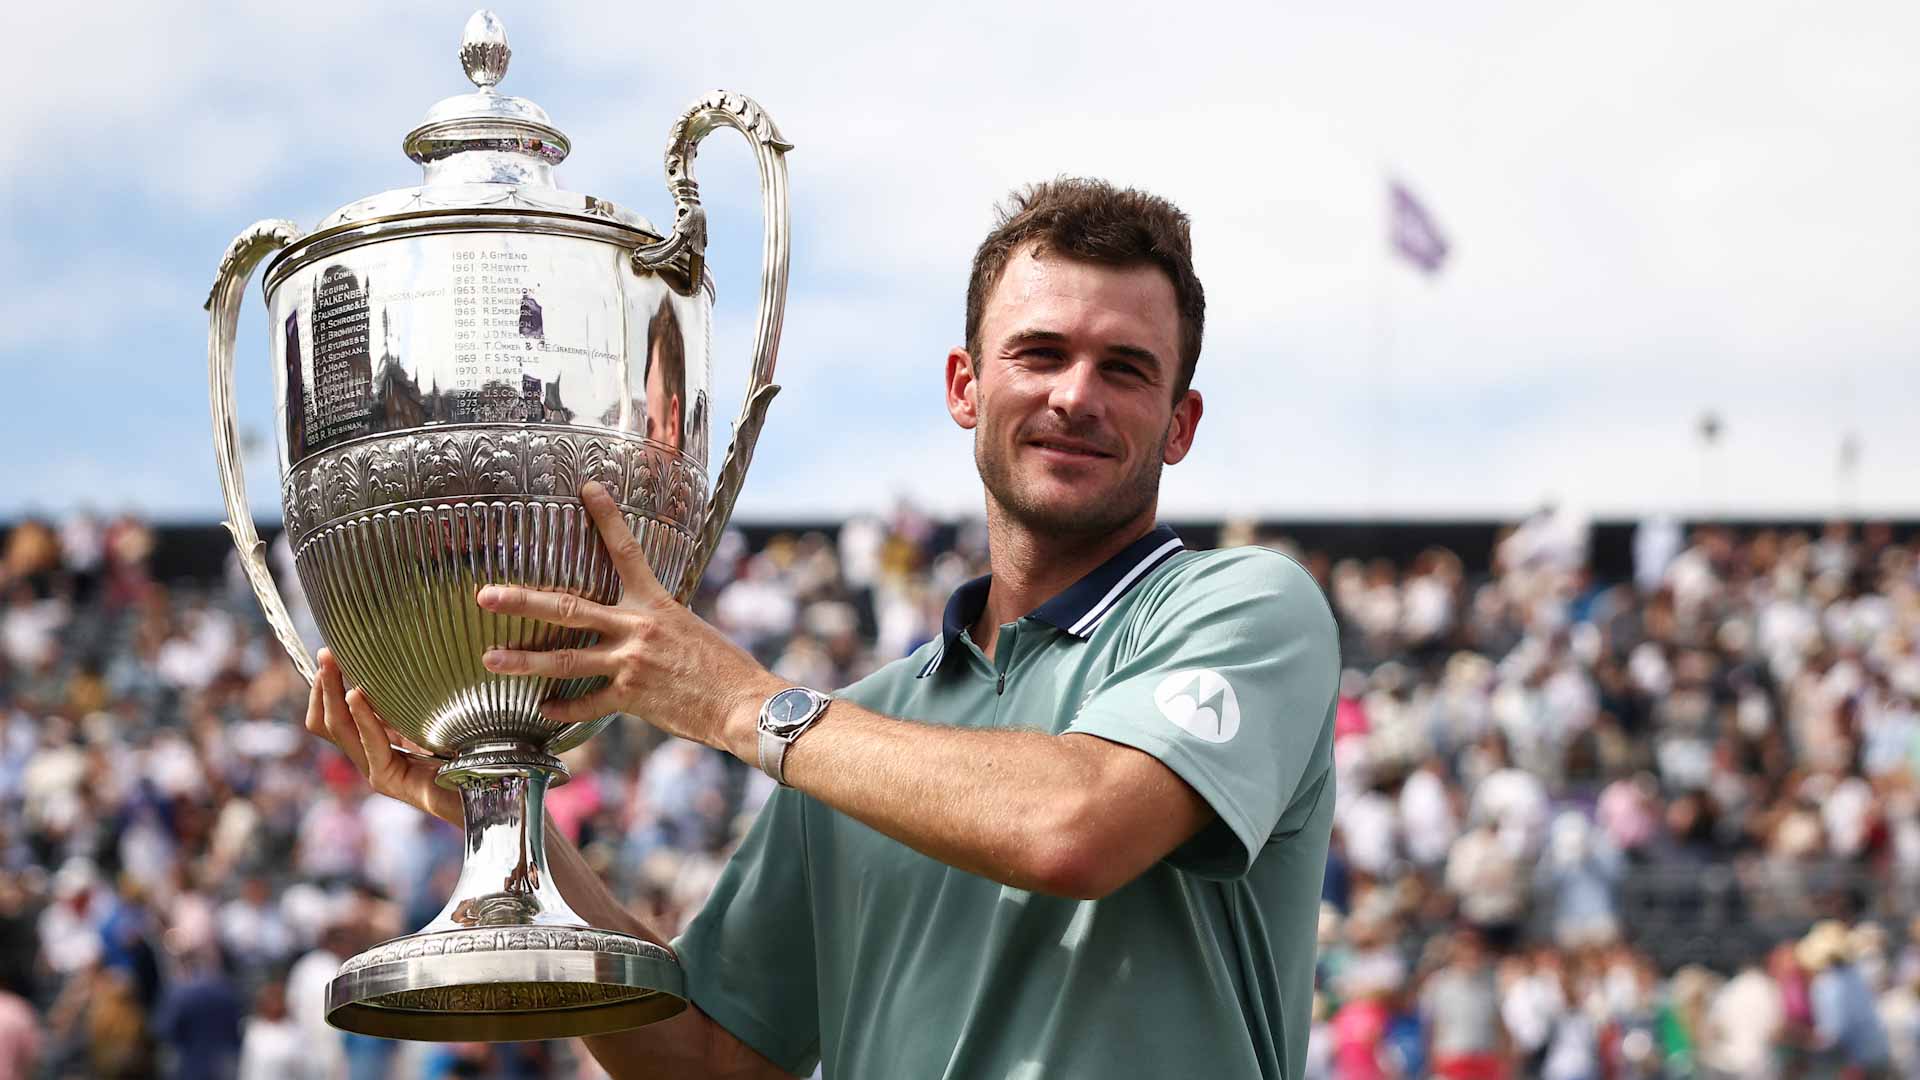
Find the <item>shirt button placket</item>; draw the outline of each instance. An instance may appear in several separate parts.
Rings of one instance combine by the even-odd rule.
[[[1018,635],[1017,624],[1007,624],[1001,628],[995,650],[995,665],[996,671],[994,713],[996,727],[998,723],[1009,671],[1015,662],[1018,645]]]

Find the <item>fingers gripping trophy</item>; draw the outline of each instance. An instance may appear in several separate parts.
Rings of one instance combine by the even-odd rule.
[[[300,579],[324,639],[344,672],[416,753],[442,760],[435,781],[461,795],[467,854],[453,897],[426,928],[348,959],[329,988],[327,1020],[339,1028],[375,1036],[449,1041],[542,1039],[596,1034],[657,1021],[683,1009],[684,977],[669,951],[633,936],[588,928],[550,882],[543,842],[545,791],[568,776],[556,755],[585,741],[611,720],[558,724],[543,717],[541,702],[586,697],[605,680],[499,675],[481,666],[485,649],[566,649],[591,645],[592,633],[481,609],[475,593],[489,583],[559,590],[611,605],[622,584],[579,494],[592,482],[611,493],[660,582],[685,603],[728,520],[769,403],[789,265],[785,141],[761,107],[739,94],[709,93],[671,129],[665,167],[676,218],[668,235],[613,202],[558,189],[553,174],[571,145],[537,104],[498,91],[510,54],[500,20],[484,10],[468,21],[459,57],[476,90],[440,101],[404,140],[424,182],[348,204],[305,235],[287,221],[260,221],[228,247],[210,296],[209,369],[215,448],[232,533],[252,586],[281,642],[310,682],[317,672],[270,577],[249,511],[234,419],[233,352],[239,309],[252,270],[264,261],[285,524]],[[692,168],[701,140],[722,126],[744,133],[757,155],[763,198],[764,260],[749,394],[710,492],[706,468],[712,283],[703,259],[707,231]]]

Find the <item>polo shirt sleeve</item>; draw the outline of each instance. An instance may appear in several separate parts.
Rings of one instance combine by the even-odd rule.
[[[1188,783],[1215,811],[1218,819],[1167,857],[1172,865],[1209,877],[1234,878],[1246,873],[1296,798],[1308,795],[1327,766],[1331,719],[1339,675],[1338,637],[1331,612],[1313,577],[1294,560],[1261,548],[1197,558],[1170,571],[1180,576],[1122,631],[1133,636],[1121,645],[1115,669],[1096,684],[1068,731],[1093,735],[1149,753]]]
[[[716,882],[708,900],[673,946],[684,970],[689,1000],[727,1031],[792,1075],[809,1076],[820,1063],[820,1044],[812,895],[805,856],[805,797],[793,789],[776,789]]]

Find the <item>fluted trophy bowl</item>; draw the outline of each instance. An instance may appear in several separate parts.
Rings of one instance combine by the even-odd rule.
[[[544,848],[544,793],[568,775],[557,754],[588,739],[609,720],[556,725],[539,705],[592,693],[600,681],[493,674],[480,663],[487,648],[546,649],[589,646],[592,633],[481,610],[475,595],[487,583],[562,590],[602,603],[616,602],[621,585],[578,492],[593,480],[613,494],[662,584],[687,600],[727,520],[770,398],[787,271],[786,144],[757,103],[720,91],[698,100],[671,130],[665,162],[676,222],[668,234],[610,202],[558,189],[552,173],[571,145],[536,104],[498,92],[510,54],[498,19],[483,11],[468,22],[459,57],[476,90],[437,103],[403,145],[424,170],[423,184],[350,203],[304,234],[287,221],[261,221],[233,240],[210,296],[209,362],[216,450],[232,531],[249,578],[280,640],[307,678],[315,669],[266,568],[239,466],[232,394],[234,337],[246,282],[261,260],[277,403],[275,428],[285,526],[299,580],[323,639],[388,724],[440,764],[437,782],[461,792],[466,820],[466,859],[452,898],[426,928],[349,958],[328,991],[328,1021],[360,1034],[448,1041],[541,1039],[602,1033],[663,1019],[684,1007],[684,977],[668,950],[627,934],[588,927],[551,884]],[[721,466],[709,480],[709,341],[714,289],[705,267],[705,220],[691,168],[700,140],[720,126],[745,133],[760,163],[766,232],[757,335],[746,403]]]

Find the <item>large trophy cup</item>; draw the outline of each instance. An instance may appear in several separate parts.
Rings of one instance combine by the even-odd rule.
[[[720,91],[701,98],[671,129],[665,164],[676,216],[669,236],[614,203],[556,188],[553,173],[571,144],[536,104],[497,92],[510,55],[500,21],[484,10],[468,22],[458,56],[477,90],[440,101],[405,139],[405,153],[424,168],[424,183],[347,204],[304,235],[288,221],[260,221],[228,247],[210,296],[209,371],[216,454],[232,533],[249,578],[281,642],[310,681],[315,670],[268,572],[248,506],[234,417],[232,346],[249,274],[264,259],[285,523],[299,577],[325,641],[392,727],[441,760],[438,781],[463,795],[466,859],[452,899],[426,928],[348,959],[328,990],[327,1020],[345,1030],[384,1037],[449,1041],[542,1039],[596,1034],[651,1023],[683,1009],[684,977],[668,950],[624,934],[589,928],[552,885],[543,844],[545,790],[568,776],[557,754],[590,738],[610,719],[558,726],[542,718],[541,701],[587,695],[601,680],[501,676],[481,667],[485,648],[562,649],[591,644],[592,634],[482,611],[474,596],[488,582],[567,590],[601,603],[616,602],[620,583],[577,493],[591,479],[612,491],[661,582],[684,602],[694,589],[731,511],[775,386],[771,382],[785,298],[789,243],[784,139],[755,101]],[[757,333],[747,399],[710,497],[707,474],[712,283],[704,268],[705,220],[692,170],[698,144],[719,126],[743,132],[758,158],[765,222]]]

